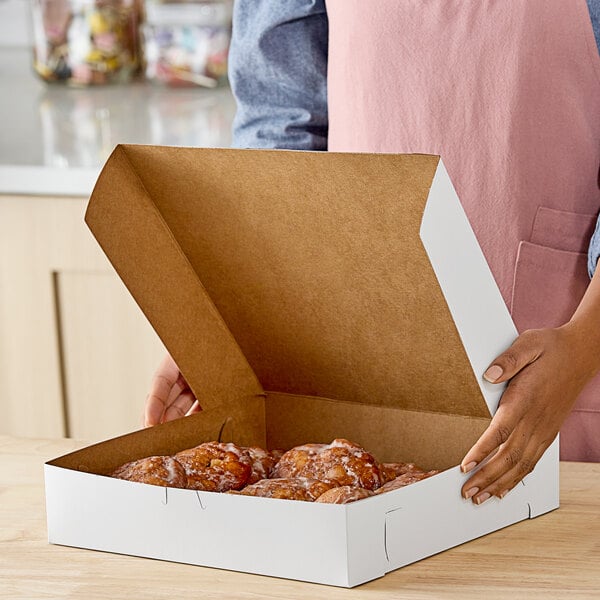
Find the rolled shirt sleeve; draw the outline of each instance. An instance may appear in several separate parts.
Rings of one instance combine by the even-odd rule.
[[[590,242],[588,254],[588,272],[591,278],[595,271],[598,260],[600,256],[600,216]],[[588,7],[598,49],[600,52],[600,0],[587,0]]]
[[[588,271],[590,278],[593,277],[598,261],[600,257],[600,215],[599,217],[596,226],[595,230],[591,238],[588,253]]]
[[[247,148],[280,148],[304,150],[326,150],[328,125],[327,112],[327,68],[328,24],[324,0],[287,0],[280,2],[269,0],[236,0],[234,7],[232,40],[229,57],[229,76],[232,89],[237,102],[237,110],[233,126],[233,146]]]
[[[591,278],[595,271],[600,255],[600,215],[590,242],[588,253],[588,272]],[[590,14],[591,21],[599,51],[600,51],[600,0],[587,0],[588,7]]]

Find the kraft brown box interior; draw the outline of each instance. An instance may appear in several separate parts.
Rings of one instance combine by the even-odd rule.
[[[127,146],[117,146],[98,179],[85,219],[115,269],[181,369],[204,410],[200,414],[92,446],[48,463],[59,470],[104,474],[124,462],[153,454],[168,454],[218,437],[244,445],[280,448],[343,437],[359,442],[382,461],[414,461],[428,469],[450,470],[413,486],[415,493],[450,476],[457,496],[461,477],[456,466],[488,424],[501,392],[480,379],[485,366],[515,336],[515,330],[438,155],[389,155]],[[537,499],[514,496],[515,509],[496,509],[496,516],[441,543],[447,547],[528,516],[534,503],[533,516],[558,505],[554,473],[556,458],[551,452]],[[158,555],[125,548],[125,552],[351,586],[409,562],[406,557],[374,567],[378,574],[347,572],[328,581],[325,576],[214,561]],[[130,490],[141,484],[110,480]],[[411,555],[413,560],[434,552],[429,548]],[[375,507],[379,500],[369,499],[355,504]],[[349,519],[355,507],[341,507]]]

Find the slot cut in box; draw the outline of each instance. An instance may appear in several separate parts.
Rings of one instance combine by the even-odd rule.
[[[439,156],[428,155],[366,154],[125,146],[117,146],[100,175],[86,213],[86,223],[178,365],[204,410],[199,414],[103,442],[50,461],[45,467],[49,541],[53,543],[349,587],[377,578],[394,569],[524,519],[535,517],[558,507],[558,446],[555,440],[531,474],[502,500],[492,499],[478,507],[459,496],[464,477],[457,465],[491,420],[503,390],[480,377],[491,361],[513,341],[517,332]],[[381,460],[413,462],[444,472],[408,487],[346,505],[329,505],[156,487],[102,476],[123,463],[149,455],[170,454],[215,439],[271,448],[288,448],[308,442],[328,442],[340,436],[359,443]]]

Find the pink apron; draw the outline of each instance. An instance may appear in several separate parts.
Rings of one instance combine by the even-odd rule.
[[[587,287],[586,250],[600,206],[598,181],[600,161],[600,60],[585,0],[326,0],[330,29],[328,73],[329,97],[329,149],[333,151],[440,153],[519,331],[560,325],[569,319]],[[574,410],[561,431],[562,459],[600,461],[600,376],[581,393]]]

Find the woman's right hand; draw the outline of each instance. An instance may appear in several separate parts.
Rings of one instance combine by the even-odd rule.
[[[162,423],[200,411],[201,409],[195,397],[172,357],[168,353],[161,362],[152,380],[150,391],[146,400],[144,415],[144,426],[148,427]]]

